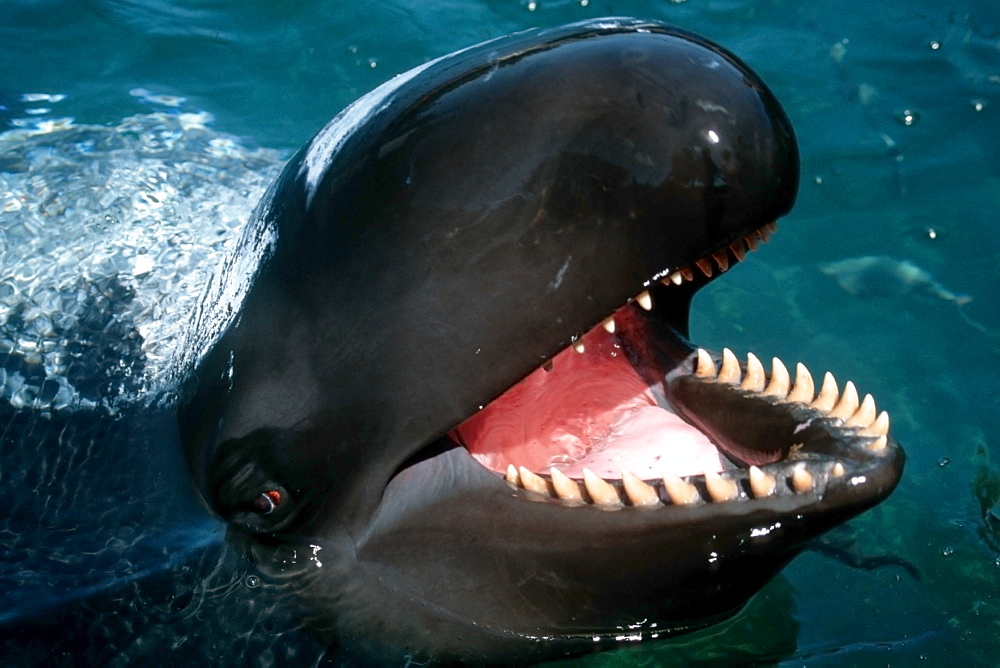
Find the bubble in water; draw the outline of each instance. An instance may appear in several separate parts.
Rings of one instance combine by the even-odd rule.
[[[245,579],[245,585],[249,588],[257,588],[260,584],[260,578],[255,575],[248,575]]]
[[[941,552],[943,556],[948,557],[952,556],[953,555],[955,551],[954,547],[950,546],[946,546]]]
[[[939,50],[941,47],[941,43],[937,40],[932,40],[928,42],[928,47],[932,50]]]
[[[938,460],[938,466],[943,468],[948,466],[950,463],[950,458],[945,456]]]
[[[983,111],[986,105],[985,101],[978,99],[972,99],[970,103],[974,111],[978,112]]]
[[[911,126],[915,124],[920,120],[920,116],[919,112],[909,109],[905,109],[896,114],[896,119],[902,126]]]

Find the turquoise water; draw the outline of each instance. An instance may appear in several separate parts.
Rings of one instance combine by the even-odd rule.
[[[829,368],[874,395],[893,418],[893,432],[910,455],[903,483],[891,499],[831,536],[840,558],[820,549],[803,554],[734,620],[689,638],[595,656],[580,663],[607,665],[751,661],[789,665],[994,665],[1000,658],[1000,462],[1000,299],[1000,5],[993,1],[884,3],[700,1],[672,2],[528,1],[293,2],[7,1],[0,8],[0,129],[8,132],[0,155],[2,258],[12,264],[26,238],[12,200],[32,189],[32,179],[17,180],[27,163],[53,177],[49,202],[60,200],[57,171],[77,154],[65,148],[90,142],[106,170],[93,180],[128,200],[61,201],[45,254],[102,207],[119,223],[141,221],[134,194],[142,141],[102,150],[105,133],[162,141],[164,169],[141,177],[187,195],[171,215],[224,221],[195,244],[203,253],[155,255],[157,265],[183,261],[190,270],[174,283],[164,276],[152,294],[195,292],[214,245],[229,235],[280,162],[350,101],[401,71],[463,46],[515,30],[605,15],[629,15],[664,20],[704,34],[735,52],[762,75],[785,106],[798,134],[804,162],[800,201],[771,243],[698,297],[692,314],[693,339],[708,347],[804,361],[815,373]],[[973,298],[966,304],[898,286],[867,285],[853,295],[820,269],[828,263],[861,256],[891,256],[920,266],[951,293]],[[70,124],[100,128],[53,147],[29,132]],[[103,243],[121,242],[129,230],[114,226],[92,232]],[[302,659],[318,652],[305,635],[287,633]],[[213,571],[205,580],[253,589],[253,582]],[[184,301],[156,318],[163,341]],[[251,662],[269,643],[248,641],[235,647]],[[139,251],[112,256],[143,276]],[[192,550],[211,541],[211,527],[186,535]],[[262,636],[282,626],[249,626]],[[224,634],[232,628],[214,623],[208,633]]]

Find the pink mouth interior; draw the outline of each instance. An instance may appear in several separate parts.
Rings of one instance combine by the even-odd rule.
[[[598,326],[583,336],[584,353],[568,348],[553,358],[551,371],[537,369],[450,433],[453,438],[466,447],[481,464],[495,471],[504,472],[509,464],[545,474],[553,467],[572,478],[582,478],[585,467],[604,478],[618,479],[625,469],[646,480],[668,474],[683,476],[722,471],[719,452],[707,437],[673,413],[659,406],[650,387],[629,361],[624,345],[634,346],[634,332],[643,329],[641,318],[624,308],[615,315],[617,334],[610,334]]]

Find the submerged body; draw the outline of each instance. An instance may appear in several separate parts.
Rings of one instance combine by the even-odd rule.
[[[833,277],[844,290],[852,294],[863,297],[898,297],[911,294],[951,302],[961,307],[972,301],[970,296],[963,294],[956,294],[937,281],[930,273],[908,260],[902,260],[888,256],[860,256],[821,265],[821,270],[824,274]]]
[[[841,393],[830,375],[819,390],[801,364],[794,379],[777,359],[769,375],[751,354],[744,369],[727,350],[720,364],[687,341],[688,307],[695,291],[768,238],[797,195],[799,158],[790,124],[768,88],[737,58],[701,37],[654,22],[609,19],[523,33],[458,52],[393,79],[346,109],[294,157],[258,207],[239,247],[208,291],[196,325],[203,358],[181,404],[180,429],[195,482],[212,509],[231,523],[231,539],[292,588],[312,629],[349,655],[378,661],[510,662],[564,655],[697,629],[734,613],[812,538],[883,499],[898,482],[903,457],[870,396],[861,401],[850,382]]]

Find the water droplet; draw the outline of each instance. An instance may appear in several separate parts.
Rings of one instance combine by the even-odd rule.
[[[945,456],[938,460],[938,466],[943,468],[948,466],[950,463],[950,458]]]
[[[896,114],[896,119],[902,126],[911,126],[915,124],[920,120],[920,116],[919,112],[909,109],[905,109]]]

